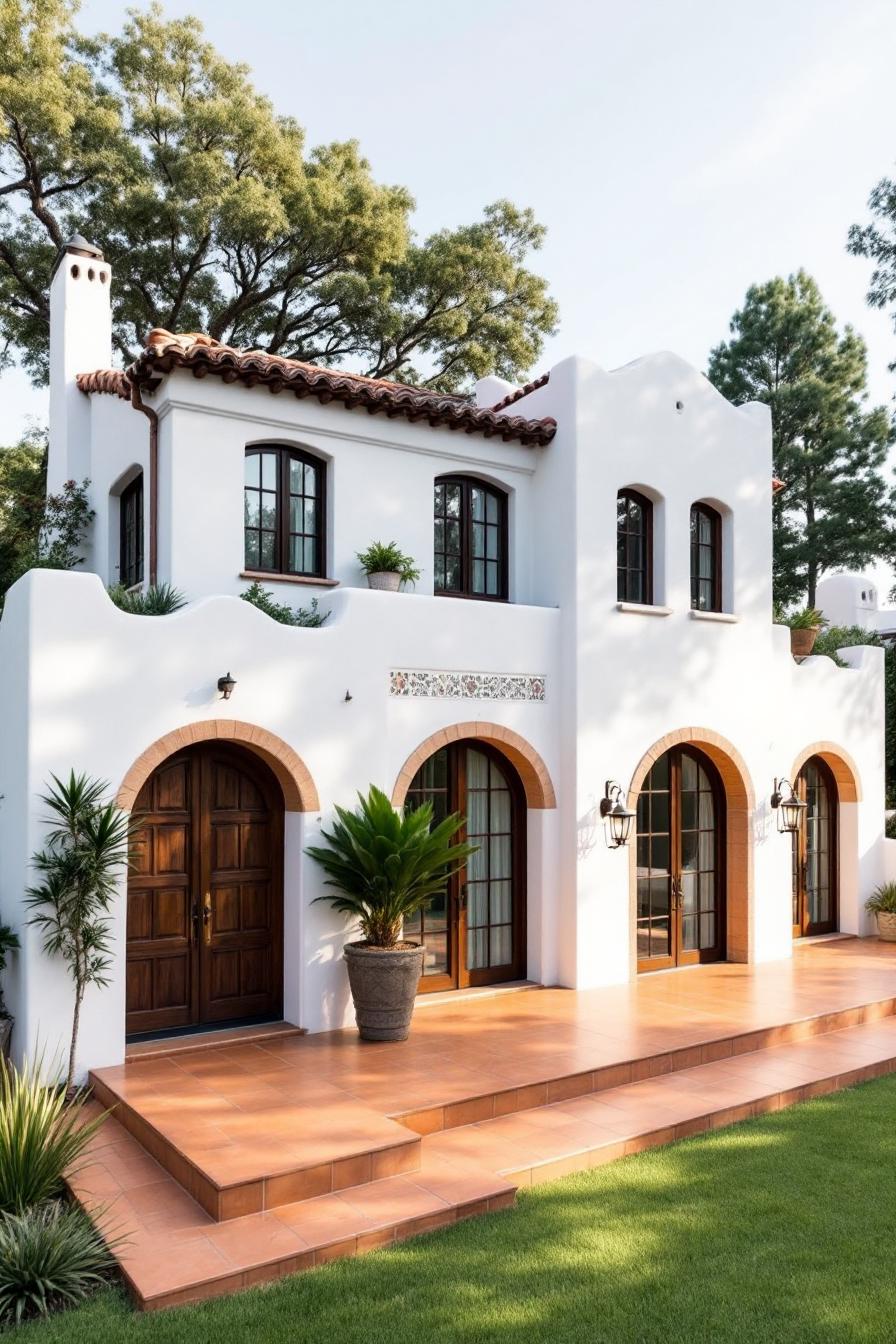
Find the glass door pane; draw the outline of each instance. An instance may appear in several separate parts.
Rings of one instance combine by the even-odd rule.
[[[639,962],[668,959],[672,956],[672,876],[671,861],[672,821],[671,762],[668,754],[655,763],[648,775],[638,800],[637,815],[637,914],[637,954]]]
[[[468,747],[465,752],[467,814],[467,841],[479,847],[467,862],[466,949],[466,969],[471,972],[510,966],[514,960],[514,904],[513,899],[514,867],[513,800],[508,781],[495,761],[484,753]]]
[[[404,921],[404,935],[408,940],[421,943],[424,947],[423,977],[451,975],[453,962],[450,944],[449,896],[447,892],[436,898],[425,911],[419,912]],[[411,810],[429,801],[433,806],[433,821],[436,825],[453,810],[449,796],[449,753],[447,748],[437,752],[425,762],[416,775],[408,792],[405,806]]]

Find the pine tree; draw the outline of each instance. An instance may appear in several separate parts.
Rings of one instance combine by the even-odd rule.
[[[743,305],[730,322],[731,339],[718,345],[709,356],[708,376],[721,393],[737,404],[757,400],[771,406],[774,473],[786,484],[774,500],[774,580],[776,601],[787,605],[800,600],[815,605],[817,582],[825,571],[859,567],[892,555],[896,539],[896,494],[884,470],[895,427],[886,407],[867,407],[867,355],[863,339],[847,325],[841,333],[813,278],[802,271],[786,279],[779,278],[749,288]]]

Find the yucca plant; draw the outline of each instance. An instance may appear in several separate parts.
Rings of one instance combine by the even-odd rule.
[[[398,813],[383,792],[372,785],[366,796],[359,794],[359,809],[352,811],[336,806],[337,821],[331,832],[322,832],[328,847],[309,846],[306,852],[321,865],[326,875],[325,884],[334,891],[315,900],[329,902],[338,912],[357,918],[365,944],[379,948],[395,948],[401,938],[403,920],[427,907],[479,846],[452,841],[465,822],[461,814],[451,814],[434,827],[432,804]]]
[[[18,1214],[0,1216],[0,1316],[5,1322],[18,1324],[30,1316],[46,1316],[53,1307],[75,1304],[106,1279],[113,1264],[111,1251],[80,1207],[52,1201]]]
[[[51,775],[52,787],[41,799],[50,812],[46,846],[32,857],[32,865],[42,880],[26,892],[26,903],[34,912],[28,922],[43,930],[45,953],[63,958],[76,988],[66,1086],[69,1095],[74,1087],[77,1042],[82,1002],[87,985],[107,986],[110,961],[110,907],[117,890],[117,877],[129,858],[132,834],[137,823],[111,802],[103,802],[108,785],[71,771],[66,783]]]
[[[64,1192],[63,1175],[75,1171],[91,1139],[105,1119],[106,1112],[93,1119],[83,1116],[84,1102],[76,1100],[67,1105],[62,1088],[46,1085],[43,1080],[43,1060],[39,1057],[35,1062],[26,1064],[20,1069],[0,1059],[0,1213],[20,1214],[42,1202],[59,1196]]]
[[[130,588],[124,584],[113,585],[107,589],[109,597],[118,608],[129,614],[152,616],[166,615],[178,611],[186,605],[186,598],[180,591],[167,583],[149,585],[145,590]]]

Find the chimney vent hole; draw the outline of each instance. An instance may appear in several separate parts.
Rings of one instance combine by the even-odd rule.
[[[88,280],[92,282],[95,278],[95,273],[93,268],[88,268]]]
[[[77,264],[73,264],[70,269],[70,273],[73,279],[78,279],[80,272],[79,268]]]

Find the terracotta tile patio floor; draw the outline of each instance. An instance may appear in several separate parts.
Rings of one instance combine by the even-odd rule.
[[[507,1204],[517,1185],[560,1175],[896,1068],[896,949],[874,940],[844,940],[799,947],[791,961],[751,967],[726,963],[642,978],[633,985],[590,991],[539,989],[419,1007],[407,1043],[364,1045],[351,1030],[311,1036],[272,1034],[269,1038],[158,1057],[144,1056],[92,1074],[97,1100],[117,1108],[93,1144],[91,1163],[71,1183],[87,1206],[105,1205],[104,1224],[117,1226],[131,1238],[117,1254],[138,1302],[147,1308],[212,1296]]]

